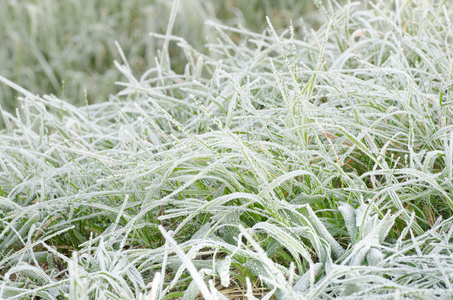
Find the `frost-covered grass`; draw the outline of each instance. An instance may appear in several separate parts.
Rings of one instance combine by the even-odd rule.
[[[394,8],[386,1],[364,11],[357,3],[337,8],[333,2],[319,8],[326,20],[319,30],[276,33],[271,25],[265,34],[209,23],[217,42],[207,45],[209,56],[196,50],[180,36],[154,36],[163,40],[163,49],[156,66],[137,77],[124,57],[117,67],[123,73],[122,90],[108,102],[78,108],[53,96],[35,96],[1,76],[0,81],[23,93],[20,118],[3,111],[6,128],[0,135],[0,298],[23,299],[167,299],[450,299],[453,294],[453,201],[452,48],[453,30],[449,5],[419,0],[398,2]],[[182,73],[172,71],[167,45],[177,43],[188,61]]]
[[[134,74],[138,76],[154,65],[157,49],[161,48],[159,41],[148,37],[148,32],[165,33],[173,1],[167,0],[73,0],[69,1],[51,0],[1,0],[0,5],[0,75],[6,77],[35,94],[53,94],[64,100],[79,106],[85,104],[85,88],[87,92],[87,102],[92,103],[104,102],[109,94],[115,94],[120,90],[114,83],[122,78],[120,72],[113,66],[113,61],[120,59],[114,43],[117,41],[122,46]],[[279,1],[267,0],[180,0],[178,7],[178,22],[174,23],[173,33],[184,38],[197,49],[202,50],[210,33],[209,28],[203,25],[205,20],[219,20],[231,26],[240,24],[255,31],[261,31],[266,28],[265,15],[269,16],[280,28],[292,18],[298,26],[301,15],[313,11],[314,4],[310,1],[290,0]],[[7,86],[0,84],[0,105],[11,113],[19,104],[15,99],[18,94]],[[177,47],[170,47],[173,67],[180,71],[185,65],[184,56]]]

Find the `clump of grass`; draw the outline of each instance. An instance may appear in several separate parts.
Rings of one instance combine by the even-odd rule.
[[[124,75],[121,92],[108,102],[78,108],[53,96],[35,96],[0,76],[0,80],[22,92],[22,117],[3,112],[6,128],[1,134],[0,145],[1,226],[0,293],[2,298],[84,299],[157,299],[184,298],[226,299],[230,294],[248,299],[332,299],[393,298],[446,299],[453,293],[451,285],[452,183],[452,161],[451,60],[450,16],[446,7],[415,0],[394,8],[384,2],[365,10],[354,4],[336,8],[334,2],[320,8],[327,21],[316,31],[296,34],[292,27],[279,35],[270,22],[267,34],[210,23],[218,41],[208,45],[210,56],[198,51],[182,38],[170,34],[153,36],[164,39],[164,46],[175,41],[188,59],[183,73],[172,70],[168,52],[163,51],[155,66],[137,78],[125,58],[116,66]],[[233,43],[229,32],[234,32],[239,40]],[[415,24],[413,15],[420,16]]]

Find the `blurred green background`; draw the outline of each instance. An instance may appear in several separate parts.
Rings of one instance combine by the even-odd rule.
[[[85,88],[87,92],[86,100],[90,103],[106,101],[109,94],[116,94],[120,88],[115,85],[115,81],[121,80],[121,76],[114,66],[113,60],[121,60],[114,41],[120,44],[135,75],[139,76],[146,70],[154,66],[154,60],[161,45],[161,41],[149,36],[150,32],[165,34],[173,1],[169,0],[128,0],[2,0],[0,4],[0,74],[35,94],[53,94],[76,105],[85,105]],[[253,31],[262,32],[267,26],[265,16],[269,16],[276,28],[287,29],[291,18],[296,27],[302,16],[309,17],[316,10],[312,1],[285,0],[281,1],[269,0],[181,0],[179,6],[173,34],[184,38],[199,51],[205,52],[204,47],[210,36],[209,29],[204,22],[210,20],[231,26],[242,26]],[[19,94],[4,84],[0,82],[0,105],[9,112],[19,105],[17,99]],[[172,53],[172,66],[178,71],[183,69],[185,62],[178,63],[178,51],[175,46]]]

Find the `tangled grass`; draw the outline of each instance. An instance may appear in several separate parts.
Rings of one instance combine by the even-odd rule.
[[[1,111],[6,125],[0,137],[0,297],[11,299],[275,299],[449,299],[453,294],[452,193],[453,153],[452,96],[452,12],[445,3],[414,0],[391,5],[382,1],[367,10],[356,3],[335,7],[335,1],[319,8],[326,20],[317,31],[289,30],[278,35],[270,22],[268,33],[256,33],[241,28],[209,23],[218,40],[208,45],[209,55],[200,52],[179,36],[154,34],[164,42],[155,67],[136,77],[120,48],[122,63],[115,63],[123,75],[120,92],[105,103],[77,107],[54,96],[36,96],[1,76],[0,81],[21,92],[21,115]],[[181,73],[172,71],[168,45],[177,43],[188,62]],[[175,21],[175,9],[170,24]]]

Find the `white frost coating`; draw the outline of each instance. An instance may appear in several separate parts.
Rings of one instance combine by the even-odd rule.
[[[344,219],[346,228],[347,228],[349,234],[352,241],[354,241],[354,239],[356,231],[356,225],[357,227],[355,212],[354,208],[346,202],[342,202],[339,207],[339,211],[340,211]]]
[[[202,294],[205,299],[215,299],[215,296],[212,295],[203,280],[199,275],[197,270],[191,261],[186,255],[180,248],[177,243],[167,232],[160,224],[158,227],[162,234],[172,247],[184,264],[196,283]]]
[[[341,246],[333,237],[328,231],[324,225],[319,219],[313,211],[309,205],[306,205],[307,209],[309,213],[313,226],[318,232],[321,238],[327,241],[329,244],[331,248],[334,255],[338,258],[342,256],[345,252],[345,251]]]
[[[357,227],[361,227],[363,223],[363,219],[365,216],[365,212],[367,211],[368,207],[368,205],[366,204],[362,204],[364,205],[359,206],[356,211],[356,225]]]
[[[225,259],[220,261],[216,262],[216,270],[219,275],[221,280],[221,284],[225,287],[228,287],[230,283],[230,272],[231,260],[231,256],[227,256]]]
[[[366,258],[367,263],[371,266],[375,266],[379,264],[384,258],[384,254],[379,250],[373,247],[368,251]]]
[[[299,293],[303,293],[308,289],[311,287],[313,278],[312,280],[313,275],[316,276],[322,271],[323,267],[322,263],[317,263],[312,265],[310,269],[304,274],[302,275],[298,281],[294,284],[293,288],[294,292]]]

